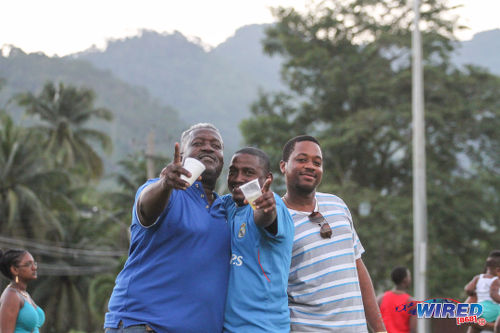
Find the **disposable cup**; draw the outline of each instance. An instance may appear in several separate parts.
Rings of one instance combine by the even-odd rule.
[[[239,187],[240,189],[243,193],[246,199],[254,210],[255,210],[255,208],[254,201],[262,195],[262,194],[259,182],[257,178],[245,184],[244,184]]]
[[[189,183],[189,187],[190,186],[196,181],[206,168],[204,164],[198,160],[194,158],[187,157],[184,161],[183,166],[183,167],[191,173],[191,177],[186,177],[185,175],[181,175],[181,179],[182,179]]]

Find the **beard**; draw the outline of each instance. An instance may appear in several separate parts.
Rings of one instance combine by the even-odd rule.
[[[295,183],[293,187],[295,188],[296,192],[300,194],[305,196],[315,192],[316,190],[317,184],[305,184]]]
[[[215,187],[215,185],[221,173],[222,169],[223,168],[207,168],[202,174],[202,183],[206,184],[212,187]]]

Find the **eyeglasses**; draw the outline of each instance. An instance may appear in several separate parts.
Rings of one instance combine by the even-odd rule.
[[[30,261],[28,262],[24,263],[26,264],[19,265],[16,267],[33,267],[33,265],[36,269],[38,267],[38,263],[35,261]]]
[[[323,216],[319,211],[313,211],[308,217],[311,222],[316,223],[320,226],[320,234],[322,238],[331,238],[332,234],[332,232],[331,228],[326,220]]]

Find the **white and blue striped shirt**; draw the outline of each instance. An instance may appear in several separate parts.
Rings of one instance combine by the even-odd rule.
[[[328,332],[357,333],[368,332],[366,322],[358,276],[355,261],[360,258],[364,250],[354,228],[351,215],[348,208],[342,199],[334,195],[322,193],[316,193],[318,209],[332,229],[332,237],[324,239],[320,235],[320,228],[317,223],[312,223],[308,217],[311,212],[302,212],[289,209],[295,225],[295,232],[288,286],[288,293],[291,322],[291,332]]]

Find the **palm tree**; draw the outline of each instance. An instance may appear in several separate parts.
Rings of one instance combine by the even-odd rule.
[[[165,166],[170,162],[169,158],[160,155],[146,156],[146,154],[142,152],[134,152],[136,153],[129,154],[123,159],[118,162],[122,171],[114,174],[115,180],[119,187],[118,191],[108,193],[107,197],[111,205],[110,210],[115,211],[115,216],[122,221],[128,226],[130,222],[132,205],[135,199],[135,195],[138,188],[147,181],[147,160],[148,158],[152,159],[155,174],[158,175]]]
[[[50,82],[45,84],[40,94],[36,96],[31,93],[20,94],[17,98],[19,105],[26,107],[27,114],[38,116],[41,123],[35,127],[39,129],[46,135],[45,143],[46,151],[54,154],[57,164],[69,168],[78,168],[78,172],[81,172],[95,179],[99,178],[103,172],[103,165],[102,160],[91,143],[97,143],[104,151],[109,153],[112,147],[110,137],[103,132],[87,126],[89,122],[95,118],[108,121],[112,120],[112,114],[108,109],[94,107],[95,96],[92,90],[70,86],[64,86],[61,82],[57,88]]]
[[[92,279],[88,291],[88,302],[90,310],[95,322],[99,323],[99,327],[102,327],[104,323],[104,315],[108,309],[108,302],[115,284],[115,280],[125,263],[128,256],[124,256],[119,260],[114,273],[101,274]]]
[[[47,169],[48,161],[39,148],[39,138],[37,133],[15,125],[11,117],[4,112],[0,110],[0,231],[1,235],[20,236],[30,238],[43,238],[47,232],[56,230],[60,234],[62,229],[55,213],[55,208],[62,210],[72,209],[72,203],[61,191],[69,186],[69,177],[61,171]]]

